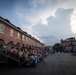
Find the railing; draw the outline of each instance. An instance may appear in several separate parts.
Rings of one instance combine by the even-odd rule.
[[[12,59],[13,61],[18,63],[19,67],[21,64],[25,64],[26,66],[26,63],[30,65],[32,63],[28,62],[28,60],[25,61],[22,57],[19,56],[19,52],[18,50],[18,54],[15,54],[11,52],[6,50],[7,49],[0,49],[0,56],[3,56],[4,57],[3,60],[6,60],[4,61],[8,63],[11,62]],[[29,59],[28,57],[29,61],[31,60]],[[0,62],[1,62],[1,61],[0,60]]]
[[[9,59],[14,60],[12,61],[18,62],[19,67],[22,63],[25,63],[25,61],[21,61],[23,60],[19,57],[19,54],[17,55],[13,53],[9,52],[11,51],[6,51],[6,49],[1,49],[0,52],[0,58],[1,56],[2,60],[0,60],[0,62],[4,61],[8,63],[11,61],[7,59]],[[2,59],[2,57],[3,57],[3,58]]]
[[[7,62],[6,59],[7,59],[6,56],[6,50],[4,49],[0,49],[0,63],[6,63]]]

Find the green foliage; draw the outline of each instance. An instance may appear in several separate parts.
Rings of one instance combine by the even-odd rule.
[[[62,45],[61,47],[60,43],[56,43],[55,45],[54,43],[53,50],[59,51],[62,51]]]

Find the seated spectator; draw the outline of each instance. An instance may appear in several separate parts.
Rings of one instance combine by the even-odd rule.
[[[22,49],[19,51],[19,57],[23,57],[22,56],[24,52]]]
[[[11,48],[10,52],[16,54],[18,54],[18,51],[14,48],[16,47],[11,47]]]
[[[11,49],[10,48],[10,46],[6,46],[6,50],[8,53]]]

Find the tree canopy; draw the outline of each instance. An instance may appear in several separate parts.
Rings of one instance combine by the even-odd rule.
[[[62,47],[60,43],[56,43],[55,45],[54,43],[53,50],[56,50],[58,53],[58,51],[62,51]]]

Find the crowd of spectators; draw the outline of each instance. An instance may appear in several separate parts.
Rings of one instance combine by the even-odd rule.
[[[35,64],[36,65],[40,63],[40,61],[44,59],[44,57],[46,57],[48,53],[47,52],[45,53],[43,49],[35,47],[33,47],[26,45],[25,47],[25,44],[19,45],[21,44],[18,44],[14,45],[16,44],[9,45],[11,44],[8,44],[4,45],[0,45],[0,50],[5,49],[7,53],[13,54],[14,57],[15,55],[23,61],[31,64]]]

